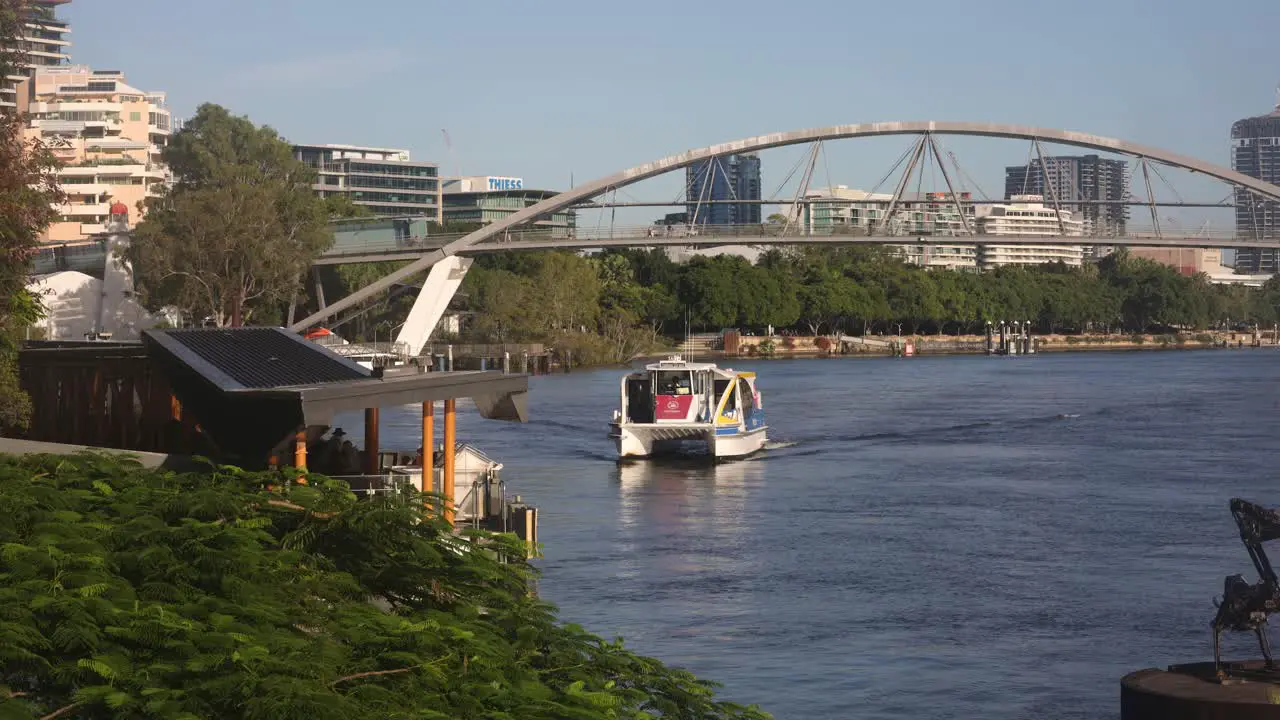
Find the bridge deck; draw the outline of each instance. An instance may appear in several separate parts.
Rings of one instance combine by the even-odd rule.
[[[626,227],[568,236],[563,229],[513,231],[459,251],[467,255],[524,250],[608,248],[613,247],[710,247],[732,245],[863,245],[884,244],[934,246],[978,245],[1001,246],[1142,246],[1194,248],[1280,248],[1280,238],[1258,239],[1243,238],[1229,232],[1188,234],[1162,233],[1139,229],[1122,236],[931,236],[806,233],[773,225],[701,226],[692,235],[682,228],[668,235],[649,226]],[[344,238],[316,260],[317,265],[351,264],[415,259],[463,237],[457,234],[446,234],[405,240],[384,239],[356,240]],[[45,274],[64,269],[92,273],[100,272],[105,261],[105,246],[101,240],[85,244],[47,247],[34,258],[34,273]]]

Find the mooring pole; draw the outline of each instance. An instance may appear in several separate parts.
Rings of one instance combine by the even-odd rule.
[[[454,504],[456,457],[456,400],[447,398],[444,402],[444,445],[442,493],[444,497],[445,504],[444,515],[446,522],[453,524],[455,511]]]

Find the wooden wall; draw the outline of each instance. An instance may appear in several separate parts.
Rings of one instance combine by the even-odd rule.
[[[142,345],[89,343],[76,347],[35,347],[24,349],[20,355],[21,385],[31,397],[33,410],[30,426],[24,437],[29,440],[162,453],[188,453],[193,449],[196,434],[194,418],[184,415],[172,395],[168,382],[149,359]]]

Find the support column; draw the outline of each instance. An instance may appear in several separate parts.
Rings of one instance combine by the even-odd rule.
[[[307,468],[307,435],[306,428],[302,428],[296,433],[295,438],[294,465],[296,469],[306,472]],[[298,480],[301,484],[306,484],[306,480],[299,475]]]
[[[455,468],[456,458],[455,454],[456,436],[456,400],[447,398],[444,402],[444,445],[442,493],[444,497],[445,505],[444,517],[449,524],[453,524],[455,512]]]
[[[364,472],[368,475],[377,475],[379,471],[378,463],[379,447],[379,408],[366,408],[365,413],[365,465]]]
[[[313,266],[313,279],[317,302],[320,310],[326,309],[326,304],[320,272],[320,266]]]
[[[434,492],[434,401],[423,401],[422,408],[422,490],[427,493]]]

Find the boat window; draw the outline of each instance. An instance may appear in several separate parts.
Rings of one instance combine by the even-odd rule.
[[[700,371],[693,374],[693,393],[696,395],[703,395],[706,391],[706,383],[709,377],[709,373],[705,371]]]
[[[714,404],[718,405],[720,401],[724,396],[725,392],[730,387],[730,380],[716,379],[714,382]]]
[[[737,382],[739,391],[742,401],[742,405],[745,412],[749,412],[754,409],[754,395],[748,383],[740,377]]]
[[[724,413],[728,413],[731,411],[736,411],[738,406],[737,395],[733,390],[733,386],[730,382],[726,382],[725,386],[728,396],[724,406]]]
[[[665,395],[688,395],[692,393],[690,375],[689,371],[661,371],[657,374],[657,393]]]

